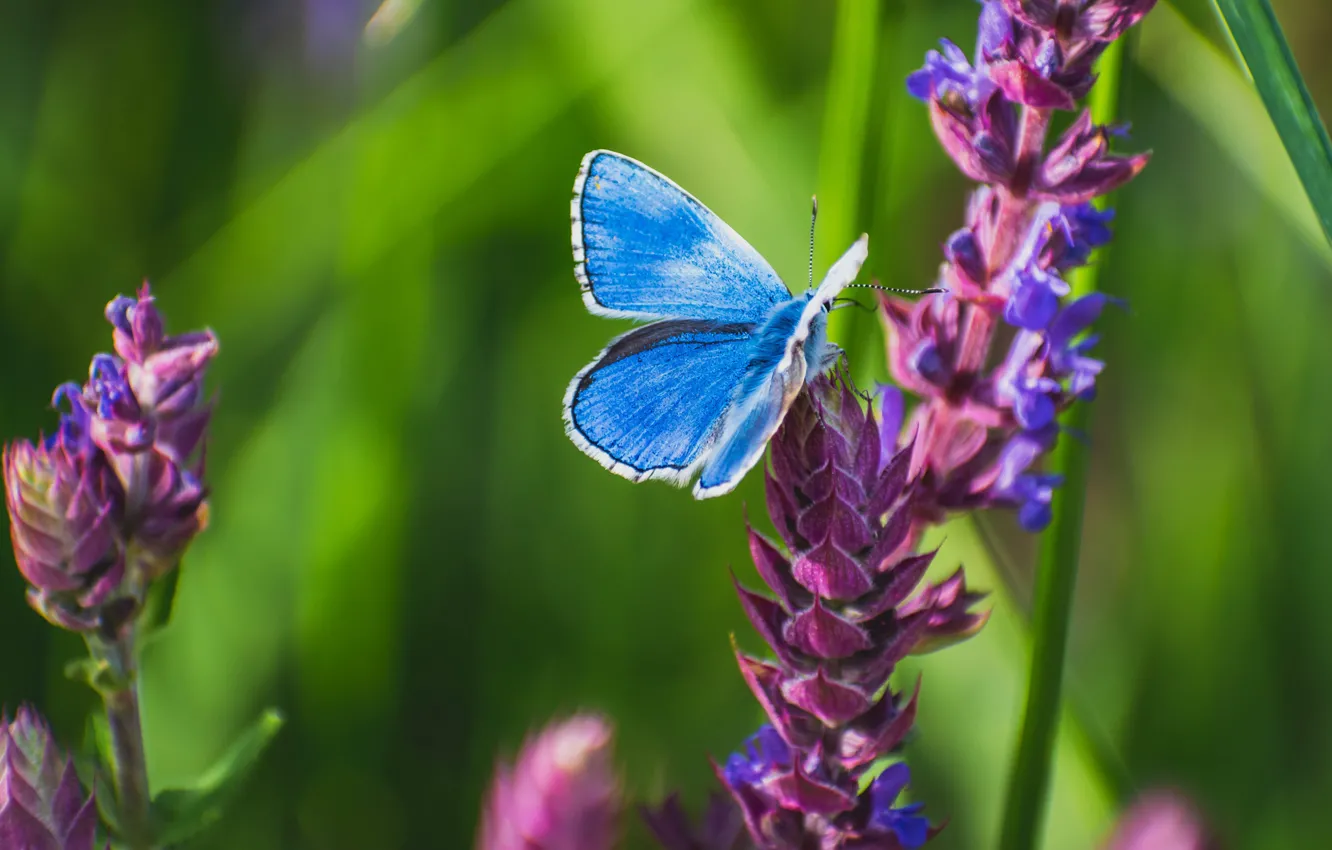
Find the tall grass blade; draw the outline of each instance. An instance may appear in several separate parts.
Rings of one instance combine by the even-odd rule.
[[[1332,141],[1305,84],[1276,16],[1268,0],[1213,0],[1247,68],[1316,212],[1324,234],[1332,241]]]

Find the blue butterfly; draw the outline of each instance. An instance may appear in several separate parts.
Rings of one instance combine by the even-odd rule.
[[[771,266],[727,224],[671,180],[643,164],[615,152],[600,150],[585,155],[575,182],[571,210],[575,273],[590,313],[652,322],[617,337],[573,379],[563,400],[566,431],[577,447],[613,472],[634,481],[660,479],[684,486],[700,471],[693,493],[700,499],[728,493],[758,461],[800,389],[834,364],[841,350],[826,340],[827,315],[834,297],[856,277],[867,255],[867,236],[862,235],[832,267],[818,287],[793,297]]]

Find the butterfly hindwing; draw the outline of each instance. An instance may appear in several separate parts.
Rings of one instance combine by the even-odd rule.
[[[734,489],[740,481],[761,459],[768,442],[775,433],[804,381],[805,372],[803,358],[795,362],[795,370],[774,370],[750,397],[739,397],[729,412],[716,445],[706,460],[693,492],[698,499],[721,495]]]
[[[714,449],[703,464],[700,477],[694,488],[696,498],[706,498],[730,492],[760,459],[768,441],[778,428],[787,410],[804,383],[807,367],[803,346],[798,340],[806,335],[805,319],[806,301],[802,298],[793,300],[775,313],[771,320],[756,332],[751,357],[734,402],[727,412]]]
[[[733,405],[728,411],[714,450],[708,455],[693,493],[698,499],[729,493],[760,459],[767,444],[776,431],[808,376],[823,372],[837,349],[826,344],[826,307],[841,290],[856,277],[867,255],[867,237],[861,236],[830,269],[820,287],[806,298],[796,298],[775,312],[770,320],[756,332],[751,360]]]
[[[668,178],[631,158],[609,151],[594,151],[585,156],[574,188],[572,237],[577,276],[589,311],[607,316],[642,319],[677,318],[725,322],[761,323],[773,308],[792,297],[771,266],[727,224]]]
[[[566,392],[564,414],[566,429],[579,448],[619,475],[635,480],[660,478],[684,484],[710,451],[752,359],[755,341],[753,324],[689,320],[668,320],[641,327],[616,338],[597,358],[576,376]]]

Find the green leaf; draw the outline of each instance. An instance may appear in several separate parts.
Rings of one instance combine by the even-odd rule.
[[[112,763],[109,725],[105,714],[100,711],[93,711],[87,718],[83,739],[78,749],[72,753],[75,770],[84,788],[94,795],[103,824],[114,833],[120,833],[120,820],[109,772],[106,766]]]
[[[170,622],[176,596],[181,568],[179,563],[176,568],[171,570],[151,584],[148,590],[143,610],[140,616],[140,649],[145,639],[155,638]]]
[[[90,657],[85,657],[68,662],[64,667],[64,674],[67,678],[87,685],[100,695],[112,691],[125,688],[125,684],[111,668],[107,661]]]
[[[156,824],[154,835],[160,845],[173,845],[194,836],[219,820],[225,808],[237,794],[244,781],[285,722],[277,709],[268,709],[234,742],[227,752],[189,787],[164,790],[154,797],[152,805]]]
[[[1325,235],[1332,241],[1332,143],[1302,77],[1276,16],[1267,0],[1212,0],[1235,44],[1316,212]]]
[[[866,168],[866,140],[873,99],[880,26],[880,0],[839,0],[837,9],[820,149],[819,174],[819,212],[816,268],[825,269],[850,246],[862,231],[860,190]],[[856,341],[866,336],[864,323],[855,311],[841,311],[830,319],[830,335],[852,351]]]

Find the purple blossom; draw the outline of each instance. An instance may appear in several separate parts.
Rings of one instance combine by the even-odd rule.
[[[1053,442],[1048,431],[1023,431],[1014,436],[1004,448],[1000,459],[998,475],[992,488],[995,498],[1017,505],[1019,523],[1024,529],[1034,532],[1045,528],[1051,520],[1051,505],[1054,489],[1062,484],[1063,476],[1029,471],[1041,455],[1048,451]]]
[[[997,54],[1005,44],[1012,41],[1012,27],[1009,15],[998,0],[984,0],[982,10],[976,48],[974,67],[960,47],[946,39],[940,40],[941,50],[927,51],[925,66],[907,77],[907,87],[910,94],[923,102],[934,98],[960,97],[974,111],[996,87],[989,73],[989,58]]]
[[[736,651],[741,672],[769,721],[716,771],[759,850],[918,848],[936,834],[916,803],[897,805],[911,772],[899,762],[868,782],[872,764],[899,751],[915,720],[916,696],[893,691],[889,678],[903,657],[949,645],[978,631],[987,620],[960,569],[944,581],[921,584],[935,553],[917,551],[921,532],[959,510],[1010,507],[1025,530],[1038,531],[1050,522],[1052,497],[1062,478],[1042,470],[1041,462],[1060,436],[1057,415],[1078,399],[1090,399],[1103,364],[1089,353],[1097,340],[1088,330],[1110,298],[1098,294],[1071,301],[1066,274],[1109,240],[1111,215],[1090,203],[1140,173],[1149,156],[1112,154],[1109,143],[1120,129],[1095,125],[1085,110],[1047,145],[1054,110],[1074,111],[1095,80],[1093,66],[1107,44],[1150,9],[1151,0],[983,0],[974,59],[946,40],[906,82],[909,93],[925,101],[940,144],[965,175],[982,184],[971,196],[965,225],[945,241],[939,293],[914,302],[883,297],[890,368],[898,385],[921,399],[908,414],[895,387],[880,392],[880,414],[864,409],[847,387],[822,379],[797,397],[772,442],[765,484],[768,508],[781,542],[750,532],[751,557],[771,596],[736,585],[744,612],[772,653],[771,659]],[[701,839],[672,800],[645,816],[664,845],[674,850],[731,850],[731,835]],[[994,356],[1003,322],[1014,330],[1006,357]]]
[[[913,850],[923,845],[929,837],[930,829],[927,819],[917,814],[924,806],[920,802],[894,808],[894,803],[910,781],[910,772],[907,764],[899,762],[889,766],[873,782],[869,791],[871,802],[871,823],[894,836],[905,850]]]
[[[146,284],[137,298],[117,297],[106,307],[116,353],[94,355],[85,385],[68,383],[56,388],[52,404],[62,411],[56,432],[36,445],[23,439],[5,447],[4,474],[16,561],[31,586],[28,600],[53,623],[73,630],[114,632],[137,611],[151,582],[174,568],[191,539],[207,524],[206,489],[202,481],[202,450],[211,408],[201,400],[205,371],[217,350],[217,339],[208,331],[169,337]]]
[[[1068,268],[1086,264],[1094,249],[1109,243],[1113,235],[1108,225],[1114,219],[1114,209],[1099,210],[1088,201],[1080,204],[1063,206],[1052,222],[1061,239],[1056,241],[1058,252],[1053,252],[1044,259],[1047,267]]]
[[[742,750],[730,756],[723,769],[726,785],[755,784],[771,773],[789,770],[791,766],[791,750],[778,732],[770,725],[765,725],[746,741]]]
[[[1045,329],[1053,319],[1059,308],[1060,298],[1067,295],[1070,290],[1069,285],[1048,269],[1033,266],[1017,271],[1004,311],[1005,321],[1013,326],[1036,332]]]

